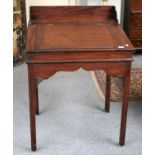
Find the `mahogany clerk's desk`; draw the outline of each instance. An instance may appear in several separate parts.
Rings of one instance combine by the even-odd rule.
[[[39,114],[38,93],[38,85],[40,80],[46,79],[53,75],[59,71],[75,71],[82,67],[85,70],[99,70],[104,69],[107,73],[107,91],[106,95],[105,110],[109,113],[110,99],[110,76],[113,75],[122,74],[124,78],[124,89],[121,120],[120,139],[119,141],[120,145],[124,145],[125,141],[126,121],[127,117],[130,74],[132,56],[134,49],[131,43],[128,39],[120,26],[117,22],[117,17],[115,9],[113,6],[90,6],[46,7],[39,7],[35,6],[30,8],[30,20],[28,28],[26,49],[28,69],[29,85],[30,120],[31,136],[31,147],[34,152],[36,149],[36,131],[35,114]]]

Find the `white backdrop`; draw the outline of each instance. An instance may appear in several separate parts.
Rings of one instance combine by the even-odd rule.
[[[75,5],[75,1],[77,0],[26,0],[26,9],[27,23],[29,20],[29,7],[35,5],[46,5],[44,6],[49,5],[57,5],[55,6],[59,5],[57,6],[62,5]]]
[[[112,5],[116,6],[117,13],[117,17],[119,21],[120,24],[123,25],[124,11],[124,0],[108,0],[108,5]]]

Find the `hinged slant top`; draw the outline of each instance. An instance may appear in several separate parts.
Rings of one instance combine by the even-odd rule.
[[[116,12],[114,6],[99,6],[95,7],[91,6],[71,6],[69,7],[31,7],[30,22],[28,28],[26,51],[29,52],[41,52],[64,51],[105,51],[109,50],[128,51],[133,50],[133,47],[131,43],[120,26],[117,22]]]

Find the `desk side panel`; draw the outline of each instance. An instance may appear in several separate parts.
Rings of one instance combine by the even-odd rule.
[[[35,52],[36,50],[36,25],[29,25],[28,27],[26,41],[26,47],[25,51],[28,52]]]

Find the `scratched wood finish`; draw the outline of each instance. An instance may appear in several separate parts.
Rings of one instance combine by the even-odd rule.
[[[29,25],[29,28],[27,38],[31,43],[26,46],[26,51],[29,52],[41,52],[46,51],[44,52],[61,51],[95,51],[93,52],[100,51],[104,51],[107,49],[122,51],[122,49],[119,49],[118,46],[124,46],[124,52],[127,51],[132,50],[133,47],[129,40],[126,36],[120,25],[111,23],[110,21],[105,23],[103,21],[101,22],[81,22],[83,23],[78,22],[74,23],[74,22],[65,23],[51,22],[47,24],[41,24]],[[32,50],[32,44],[34,44],[33,48],[37,50]]]
[[[111,6],[71,6],[55,7],[35,6],[30,8],[30,19],[27,33],[26,50],[26,61],[28,65],[29,89],[30,118],[31,147],[32,151],[37,150],[36,135],[36,129],[35,114],[39,114],[38,86],[39,82],[50,77],[59,71],[75,71],[81,68],[88,71],[95,70],[105,70],[107,73],[107,91],[105,109],[108,113],[110,109],[110,76],[121,74],[124,76],[124,94],[122,106],[122,112],[119,145],[125,145],[125,137],[127,114],[128,106],[129,84],[131,65],[133,52],[135,51],[131,43],[118,23],[115,7]]]

